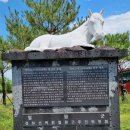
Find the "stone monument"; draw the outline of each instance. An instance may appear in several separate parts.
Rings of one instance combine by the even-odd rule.
[[[98,48],[87,50],[85,48],[77,46],[78,47],[67,48],[63,48],[56,50],[45,50],[42,52],[31,52],[25,51],[21,52],[15,51],[10,52],[3,55],[3,59],[12,61],[13,83],[14,112],[14,130],[120,130],[119,102],[118,87],[118,79],[117,75],[118,59],[123,57],[127,55],[127,51],[109,48]]]
[[[90,44],[95,40],[102,38],[103,34],[103,24],[102,11],[99,13],[94,13],[92,14],[89,10],[89,17],[87,21],[80,27],[72,32],[66,34],[60,35],[44,35],[37,38],[32,42],[30,46],[26,48],[23,52],[14,51],[3,55],[3,60],[12,60],[13,84],[14,112],[14,130],[120,130],[119,106],[118,85],[117,75],[118,59],[123,57],[127,55],[127,50],[120,50],[109,48],[99,48],[91,49],[95,46]]]

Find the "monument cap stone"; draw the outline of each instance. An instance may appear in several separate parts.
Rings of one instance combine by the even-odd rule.
[[[81,59],[84,58],[112,58],[116,57],[120,59],[128,55],[128,53],[127,49],[121,49],[123,50],[107,47],[108,46],[98,48],[94,48],[94,49],[87,47],[87,49],[85,49],[86,47],[75,46],[71,48],[63,48],[55,50],[44,50],[43,52],[33,51],[24,51],[12,50],[5,54],[3,54],[3,59],[6,60],[35,60],[42,59],[40,60],[51,59],[62,59],[81,58]]]

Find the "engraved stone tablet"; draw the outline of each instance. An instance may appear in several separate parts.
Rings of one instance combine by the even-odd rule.
[[[44,114],[46,113],[42,114],[38,115],[39,114],[32,115],[33,119],[33,123],[34,121],[35,123],[35,125],[32,124],[32,121],[29,121],[28,119],[28,115],[24,115],[23,120],[24,120],[23,122],[23,126],[25,127],[40,126],[38,127],[43,126],[56,126],[69,125],[67,126],[73,125],[80,126],[78,125],[87,126],[94,126],[92,125],[100,126],[104,126],[104,125],[108,126],[110,123],[110,117],[109,113],[104,113],[106,112],[101,113],[100,112],[96,113],[69,113],[68,115],[68,119],[64,119],[64,114],[49,114],[51,113]],[[42,123],[40,124],[39,125],[39,121],[36,120],[40,118],[41,120],[42,118]],[[103,117],[102,119],[102,115],[104,115]],[[28,125],[27,123],[28,121]]]
[[[108,75],[108,66],[106,65],[100,65],[96,66],[92,65],[94,66],[75,66],[55,67],[41,67],[23,68],[22,70],[23,90],[23,94],[24,100],[23,98],[24,107],[28,107],[53,106],[70,106],[91,105],[108,105],[109,103],[109,96]]]

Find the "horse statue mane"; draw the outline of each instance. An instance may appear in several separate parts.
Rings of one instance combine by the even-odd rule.
[[[94,48],[94,45],[90,44],[92,43],[96,40],[103,38],[104,35],[103,30],[103,26],[104,22],[103,17],[103,10],[102,10],[98,13],[93,13],[89,10],[88,14],[88,18],[86,22],[85,22],[79,27],[71,32],[69,32],[65,34],[57,35],[53,35],[49,34],[43,35],[38,37],[32,41],[29,47],[25,48],[25,51],[41,51],[41,52],[47,49],[53,49],[53,50],[65,47],[82,46]]]

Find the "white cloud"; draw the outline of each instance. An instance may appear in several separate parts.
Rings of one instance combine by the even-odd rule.
[[[0,2],[7,3],[9,1],[7,0],[0,0]]]
[[[128,12],[123,14],[110,16],[104,19],[105,22],[104,27],[104,32],[108,34],[108,33],[112,34],[119,33],[124,33],[122,32],[130,31],[130,11]]]

